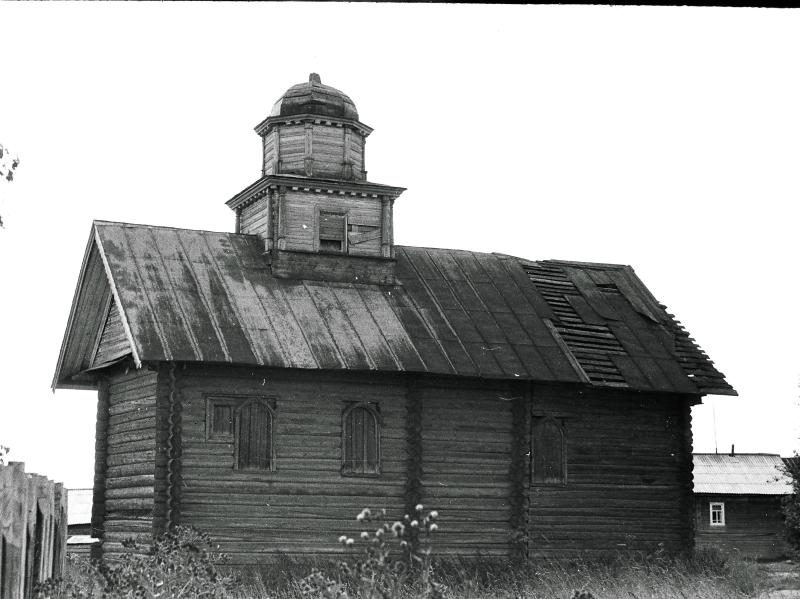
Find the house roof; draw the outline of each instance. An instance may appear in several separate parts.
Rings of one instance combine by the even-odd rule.
[[[68,513],[67,521],[68,525],[72,525],[87,524],[91,523],[91,514],[93,498],[93,489],[68,489]]]
[[[90,239],[53,386],[92,386],[80,380],[80,373],[98,365],[92,362],[108,311],[96,308],[105,298],[116,303],[135,362],[177,361],[253,365],[287,368],[405,372],[576,383],[664,392],[736,394],[675,319],[654,299],[629,266],[552,261],[529,261],[506,255],[444,249],[396,246],[396,286],[273,278],[255,236],[96,221]]]
[[[782,495],[791,493],[791,483],[783,472],[784,462],[778,454],[737,454],[732,456],[727,454],[694,454],[693,458],[694,490],[695,494],[729,494]]]

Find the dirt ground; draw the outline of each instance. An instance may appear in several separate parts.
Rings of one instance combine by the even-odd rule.
[[[789,561],[779,561],[781,562],[764,563],[759,566],[767,574],[771,589],[770,591],[759,595],[758,599],[800,599],[800,563]]]

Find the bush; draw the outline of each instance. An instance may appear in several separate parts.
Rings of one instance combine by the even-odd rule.
[[[105,561],[71,560],[72,570],[67,579],[49,580],[35,587],[35,596],[39,599],[88,599],[159,598],[163,599],[198,598],[214,599],[230,597],[237,587],[237,579],[222,572],[218,567],[228,560],[224,554],[215,552],[208,536],[188,527],[177,527],[174,531],[165,534],[155,541],[148,553],[136,553],[135,543],[129,541],[124,544],[128,550],[119,560]]]

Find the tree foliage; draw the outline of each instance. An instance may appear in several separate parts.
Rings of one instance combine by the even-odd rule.
[[[800,554],[800,456],[796,454],[791,458],[785,459],[785,472],[791,478],[793,490],[792,494],[785,497],[783,501],[783,510],[785,521],[788,542],[794,551]]]
[[[19,158],[11,155],[10,151],[5,148],[1,143],[0,145],[0,178],[5,178],[8,182],[13,181],[14,174],[19,164]]]
[[[15,172],[19,165],[19,159],[16,155],[12,156],[11,152],[0,143],[0,180],[5,180],[9,182],[13,181]],[[0,227],[3,227],[2,215],[0,215]]]

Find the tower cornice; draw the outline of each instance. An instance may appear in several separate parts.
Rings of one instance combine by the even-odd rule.
[[[277,189],[281,187],[291,190],[342,195],[378,198],[384,197],[394,200],[404,192],[406,188],[391,186],[368,182],[338,180],[283,174],[281,175],[267,175],[256,181],[227,201],[226,205],[233,210],[237,210],[265,195],[271,189]]]
[[[311,123],[342,127],[348,126],[358,131],[366,138],[369,134],[373,132],[372,128],[357,120],[353,119],[329,117],[311,114],[298,114],[300,115],[280,116],[272,116],[268,117],[261,122],[254,128],[255,132],[262,136],[266,135],[273,127],[280,125]]]

